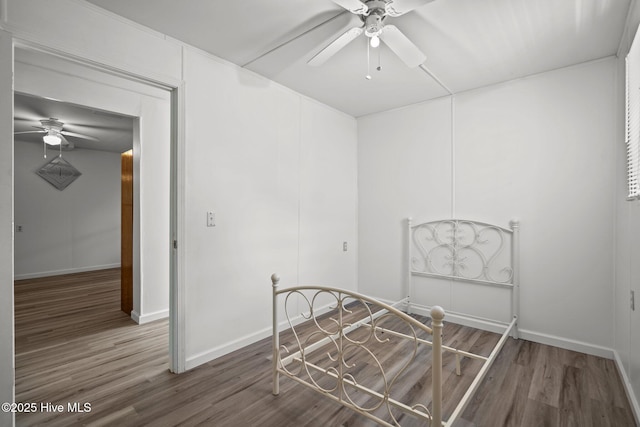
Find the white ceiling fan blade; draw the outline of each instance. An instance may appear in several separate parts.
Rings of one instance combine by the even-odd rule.
[[[14,113],[17,115],[15,116],[14,117],[14,121],[28,122],[28,124],[34,123],[35,122],[39,122],[39,120],[32,117],[18,117],[17,114],[19,113]]]
[[[27,134],[38,133],[42,134],[47,132],[43,130],[40,131],[26,131],[14,132],[15,135],[20,134]]]
[[[411,68],[416,67],[421,64],[426,60],[426,55],[414,44],[396,27],[392,25],[387,25],[383,27],[382,32],[379,37],[407,66]]]
[[[61,131],[60,133],[63,135],[79,138],[94,141],[99,142],[99,139],[89,136],[72,132],[66,131]]]
[[[409,12],[415,9],[423,6],[433,1],[434,0],[392,0],[385,5],[385,10],[388,15],[394,17],[400,16]]]
[[[331,0],[335,3],[351,12],[351,13],[363,15],[368,11],[368,7],[363,3],[359,0]]]
[[[314,66],[320,66],[341,49],[357,37],[363,33],[363,29],[360,27],[356,27],[348,30],[333,41],[308,61],[308,64]]]

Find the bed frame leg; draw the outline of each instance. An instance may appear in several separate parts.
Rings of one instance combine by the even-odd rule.
[[[275,395],[279,395],[279,374],[278,370],[279,354],[279,338],[278,323],[277,300],[277,289],[280,279],[278,275],[274,273],[271,277],[273,294],[272,303],[272,355],[273,385],[272,394]]]
[[[431,427],[440,427],[442,424],[442,383],[441,379],[442,371],[442,339],[443,321],[445,313],[442,307],[438,306],[434,306],[431,310],[433,336],[432,357],[432,414]]]
[[[510,226],[512,230],[512,258],[513,274],[512,281],[513,285],[512,294],[512,318],[517,319],[511,335],[513,339],[519,339],[518,326],[518,319],[520,315],[519,307],[520,309],[520,273],[519,269],[520,263],[520,222],[516,219],[512,219],[510,222]]]

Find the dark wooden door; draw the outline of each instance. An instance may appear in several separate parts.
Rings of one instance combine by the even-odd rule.
[[[121,190],[121,310],[130,315],[133,308],[133,152],[130,150],[121,154],[121,181],[122,185]]]

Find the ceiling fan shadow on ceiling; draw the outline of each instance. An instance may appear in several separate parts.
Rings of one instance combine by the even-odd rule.
[[[47,145],[59,147],[60,153],[60,158],[62,155],[62,150],[71,150],[76,147],[74,143],[65,137],[77,138],[99,142],[99,139],[94,137],[64,130],[65,124],[56,118],[40,119],[41,126],[32,126],[35,128],[40,130],[30,131],[25,131],[15,132],[14,135],[23,134],[43,134],[44,156],[46,159],[46,147]]]
[[[335,39],[321,50],[308,61],[309,65],[320,66],[363,33],[369,38],[369,47],[377,48],[381,40],[409,67],[413,68],[422,64],[426,59],[426,55],[394,25],[384,23],[388,17],[398,17],[427,4],[434,0],[369,0],[365,1],[355,0],[332,0],[333,2],[359,17],[364,25],[350,28]]]

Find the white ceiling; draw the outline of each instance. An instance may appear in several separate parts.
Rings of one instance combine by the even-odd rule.
[[[54,118],[64,123],[63,130],[99,139],[98,141],[70,136],[64,136],[75,145],[75,149],[89,149],[122,153],[132,148],[134,119],[130,117],[39,97],[18,93],[14,93],[14,132],[34,132],[15,136],[15,141],[43,144],[43,135],[37,127],[41,126],[40,120]],[[57,150],[53,147],[47,147],[52,150]]]
[[[381,71],[375,71],[379,55],[372,54],[372,80],[367,80],[366,38],[361,36],[320,67],[311,67],[306,62],[345,29],[361,25],[359,19],[330,0],[192,0],[181,2],[173,0],[86,0],[94,4],[239,65],[354,116],[382,111],[471,89],[613,55],[617,52],[631,0],[436,0],[398,18],[388,17],[385,23],[395,25],[428,56],[422,67],[409,69],[383,44],[380,50]]]

